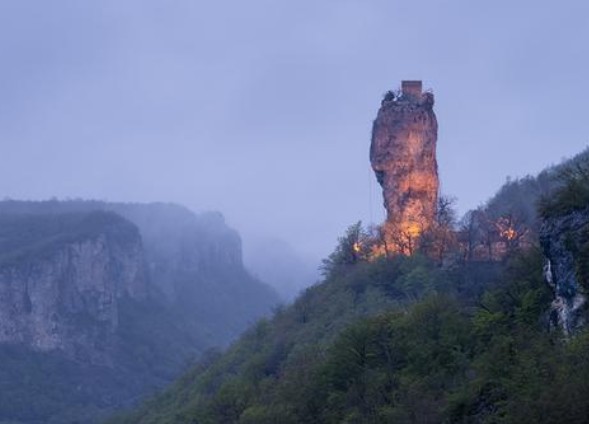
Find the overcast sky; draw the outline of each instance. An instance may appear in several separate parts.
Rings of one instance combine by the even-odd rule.
[[[178,0],[0,0],[0,196],[22,199],[79,197],[123,201],[176,201],[196,210],[218,209],[244,236],[245,244],[254,237],[278,237],[289,241],[297,250],[317,259],[328,254],[345,228],[359,219],[378,222],[384,217],[379,189],[369,168],[368,153],[371,125],[385,91],[398,87],[401,79],[420,79],[435,91],[439,125],[438,158],[443,193],[457,197],[461,213],[486,201],[507,178],[534,173],[584,149],[589,140],[589,119],[586,101],[589,96],[589,1],[542,1],[248,0],[220,1]]]

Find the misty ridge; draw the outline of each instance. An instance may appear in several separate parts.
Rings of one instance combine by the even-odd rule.
[[[0,270],[1,292],[0,333],[1,353],[9,366],[3,368],[3,393],[2,416],[30,422],[83,420],[95,422],[114,408],[119,408],[169,382],[190,363],[212,348],[225,346],[280,301],[276,292],[249,274],[242,265],[240,237],[228,227],[219,213],[194,214],[184,207],[171,204],[130,204],[75,200],[67,201],[4,201],[0,202]],[[36,407],[25,407],[33,398]]]
[[[213,292],[220,284],[216,279],[230,285],[232,279],[246,278],[248,274],[243,267],[241,256],[241,243],[238,233],[227,227],[220,213],[205,213],[198,215],[181,206],[170,204],[122,204],[83,200],[26,202],[8,200],[0,202],[0,212],[5,219],[22,217],[25,221],[23,228],[31,227],[31,236],[41,239],[22,240],[24,230],[7,235],[7,241],[22,241],[25,247],[55,243],[61,235],[73,226],[68,221],[80,220],[84,217],[92,217],[95,211],[110,212],[114,221],[115,217],[123,217],[121,221],[135,228],[144,253],[141,266],[145,268],[146,277],[160,295],[170,302],[203,302],[195,308],[196,313],[208,314],[213,312],[207,310],[218,298],[212,295],[196,298],[187,294],[194,284],[193,278],[197,278],[200,285],[208,285]],[[90,238],[108,228],[109,215],[105,215],[106,224],[102,222],[93,225],[91,220],[79,222],[80,239]],[[252,285],[257,285],[268,293],[269,298],[277,298],[271,289],[249,277]],[[67,222],[51,225],[63,217]],[[217,305],[211,308],[220,310],[224,308]],[[89,226],[92,231],[85,234]]]
[[[283,302],[289,302],[303,289],[317,280],[319,274],[312,260],[303,257],[286,241],[278,238],[258,237],[250,239],[250,247],[242,254],[243,244],[240,235],[234,230],[226,226],[223,215],[217,211],[202,212],[196,215],[181,205],[157,203],[147,205],[127,203],[111,203],[93,200],[71,199],[61,201],[56,199],[38,202],[21,202],[7,198],[1,202],[0,213],[9,215],[54,214],[84,212],[95,210],[107,210],[117,213],[130,220],[141,228],[141,238],[153,249],[157,249],[159,255],[171,258],[177,255],[179,247],[170,243],[170,239],[187,238],[190,232],[198,231],[193,237],[199,239],[203,246],[217,242],[222,245],[224,239],[235,248],[226,254],[233,257],[227,260],[236,264],[241,263],[243,254],[246,266],[251,273],[277,290]],[[157,219],[154,211],[160,211],[163,219]],[[212,254],[200,252],[203,256]],[[184,239],[183,244],[189,243]]]

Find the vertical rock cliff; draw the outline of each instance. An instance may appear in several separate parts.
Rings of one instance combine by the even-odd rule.
[[[227,226],[219,213],[195,214],[182,206],[170,204],[121,204],[92,201],[67,201],[25,202],[8,200],[0,202],[0,361],[6,365],[0,374],[0,422],[46,423],[99,422],[114,409],[124,407],[174,379],[182,369],[209,348],[226,345],[259,317],[270,312],[278,298],[272,290],[248,274],[242,264],[240,236]]]
[[[587,309],[587,259],[589,252],[589,209],[586,208],[560,215],[545,217],[540,230],[540,240],[547,262],[544,270],[545,278],[555,294],[551,307],[551,321],[553,325],[561,328],[565,335],[570,335],[585,324]]]
[[[418,236],[430,227],[436,216],[439,183],[438,179],[436,155],[437,129],[437,120],[433,110],[434,98],[432,93],[422,91],[421,81],[402,81],[402,91],[397,94],[390,92],[384,98],[373,125],[370,152],[370,160],[377,179],[383,190],[384,203],[387,213],[385,232],[389,249],[409,253]]]
[[[197,328],[192,332],[201,336],[205,345],[214,346],[226,344],[243,331],[253,321],[269,311],[279,299],[274,291],[248,274],[243,265],[241,239],[236,231],[227,226],[222,215],[215,212],[196,214],[181,205],[161,203],[144,204],[122,203],[79,201],[53,201],[36,202],[0,201],[0,216],[26,217],[36,225],[48,226],[51,221],[48,217],[84,215],[93,211],[115,217],[131,226],[136,234],[136,245],[129,246],[126,251],[112,243],[106,243],[104,250],[121,252],[113,257],[123,259],[135,253],[146,267],[140,281],[149,289],[150,296],[174,308],[175,313],[180,313]],[[83,243],[85,258],[82,262],[87,269],[60,281],[68,288],[77,281],[97,282],[99,276],[93,274],[95,269],[106,269],[112,265],[123,272],[121,276],[112,275],[103,277],[107,283],[120,280],[124,277],[124,267],[116,262],[103,263],[98,239],[92,238],[93,252]],[[28,240],[21,231],[10,236],[22,247],[29,248],[38,244],[36,240]],[[65,223],[52,231],[60,238],[74,231],[85,232]],[[135,300],[133,285],[121,282]],[[11,225],[0,225],[0,249],[2,245],[2,233]],[[19,252],[14,246],[6,246],[5,252]],[[47,251],[57,254],[56,250],[48,246]],[[92,224],[84,227],[90,229],[99,227]],[[116,319],[116,307],[111,312]],[[46,265],[56,266],[57,262]]]
[[[112,337],[118,326],[118,301],[122,296],[140,300],[146,296],[145,279],[143,275],[143,253],[140,235],[136,227],[124,219],[112,213],[94,212],[93,213],[31,216],[2,216],[1,221],[4,228],[0,242],[1,251],[0,258],[0,343],[22,344],[38,351],[60,350],[69,358],[84,359],[96,363],[108,362]]]

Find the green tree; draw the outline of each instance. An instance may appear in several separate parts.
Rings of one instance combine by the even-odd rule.
[[[335,250],[330,254],[328,258],[323,260],[321,268],[324,275],[329,275],[334,272],[336,272],[340,269],[344,269],[359,262],[368,258],[368,252],[367,247],[369,240],[369,236],[362,226],[361,220],[347,228],[345,236],[338,238],[338,244]]]

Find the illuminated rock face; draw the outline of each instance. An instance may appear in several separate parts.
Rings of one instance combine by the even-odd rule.
[[[434,96],[430,92],[423,93],[421,89],[421,81],[403,81],[401,94],[389,93],[385,96],[373,125],[370,153],[371,164],[379,183],[383,189],[384,205],[387,211],[387,221],[384,226],[389,250],[410,253],[419,235],[430,227],[435,219],[439,186],[436,157],[437,121],[433,110]]]

